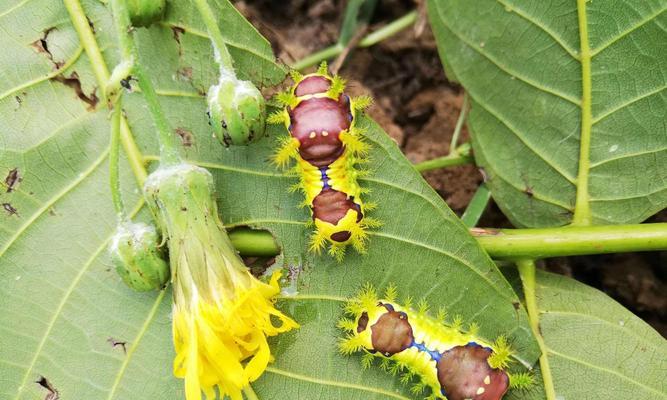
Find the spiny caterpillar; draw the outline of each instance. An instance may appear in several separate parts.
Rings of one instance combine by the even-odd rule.
[[[365,96],[352,99],[344,93],[345,81],[341,77],[328,75],[326,63],[322,63],[316,73],[303,76],[296,71],[292,73],[293,87],[286,92],[279,94],[277,98],[284,108],[270,116],[267,121],[274,124],[284,123],[290,135],[282,137],[279,148],[273,157],[273,162],[283,169],[293,159],[297,160],[294,171],[301,179],[292,190],[301,190],[306,197],[302,205],[309,207],[315,229],[310,242],[311,251],[320,252],[328,241],[330,245],[329,253],[340,261],[343,257],[346,246],[350,243],[360,254],[366,250],[367,228],[377,226],[378,222],[366,216],[366,212],[372,209],[374,205],[362,202],[361,194],[367,192],[357,184],[357,178],[365,172],[356,167],[367,159],[368,145],[362,140],[363,130],[356,123],[358,114],[370,105],[371,99]]]
[[[341,340],[340,349],[343,354],[350,354],[363,350],[367,352],[361,360],[365,369],[371,366],[375,358],[382,358],[381,367],[394,375],[402,373],[401,383],[407,384],[417,377],[421,379],[410,391],[415,395],[422,395],[427,387],[431,391],[425,395],[426,399],[466,400],[500,400],[509,388],[524,388],[532,384],[532,376],[527,373],[510,374],[507,369],[512,357],[512,350],[504,336],[499,336],[493,344],[477,337],[478,325],[472,324],[466,332],[462,328],[462,321],[459,316],[448,326],[444,324],[447,315],[441,310],[436,319],[428,314],[428,305],[422,300],[415,311],[407,301],[406,307],[396,304],[397,291],[394,285],[386,290],[384,299],[379,299],[373,286],[366,285],[358,295],[346,304],[346,313],[354,318],[342,318],[338,326],[348,332],[347,337]]]

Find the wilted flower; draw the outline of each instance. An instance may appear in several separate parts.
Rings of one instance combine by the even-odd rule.
[[[267,285],[251,275],[234,249],[217,214],[212,178],[207,170],[188,164],[181,164],[175,166],[160,168],[148,177],[145,187],[146,198],[168,238],[173,282],[173,337],[175,348],[174,375],[185,379],[186,400],[201,399],[201,391],[209,398],[215,398],[215,387],[222,397],[228,396],[233,400],[242,399],[241,390],[262,374],[271,358],[267,337],[299,327],[296,323],[274,307],[273,299],[279,292],[279,273],[275,273]]]

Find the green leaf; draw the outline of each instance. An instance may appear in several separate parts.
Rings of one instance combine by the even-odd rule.
[[[667,98],[665,77],[667,73],[667,0],[587,1],[583,0],[524,2],[509,0],[430,0],[429,15],[447,73],[462,84],[471,97],[472,109],[469,120],[476,160],[486,172],[494,199],[515,225],[531,227],[555,226],[569,224],[607,224],[640,222],[667,206]],[[589,151],[582,144],[590,143]]]
[[[667,385],[664,379],[664,364],[667,359],[667,341],[650,326],[603,293],[572,279],[538,270],[536,277],[537,307],[539,314],[539,328],[544,341],[544,348],[549,366],[556,398],[575,399],[667,399]],[[540,388],[522,394],[518,392],[511,398],[530,399],[542,399],[546,397]],[[513,268],[509,275],[516,275]]]
[[[106,248],[116,223],[108,186],[108,111],[102,101],[97,79],[104,67],[91,62],[63,4],[47,0],[0,5],[1,46],[4,55],[0,60],[0,129],[0,178],[17,169],[18,175],[11,192],[1,192],[0,232],[0,399],[44,399],[48,390],[43,376],[63,399],[183,399],[183,382],[173,377],[170,310],[171,293],[135,293],[124,285],[111,267]],[[368,255],[361,256],[350,250],[343,263],[305,253],[309,234],[307,210],[298,208],[301,197],[287,190],[296,180],[278,171],[268,161],[282,128],[273,127],[268,138],[248,147],[224,149],[214,139],[206,117],[205,91],[216,81],[217,67],[202,23],[187,2],[171,2],[165,22],[137,31],[141,60],[155,84],[174,131],[182,138],[184,155],[209,169],[215,174],[223,220],[230,226],[247,225],[271,229],[286,254],[278,261],[289,265],[297,294],[280,302],[280,306],[303,325],[299,330],[272,341],[276,361],[255,386],[260,398],[409,398],[409,391],[393,378],[377,370],[361,371],[360,356],[344,357],[337,353],[337,320],[341,315],[341,299],[352,295],[367,281],[379,287],[395,282],[403,296],[424,297],[435,308],[446,305],[451,315],[461,314],[465,323],[475,321],[481,325],[480,336],[490,340],[503,333],[510,336],[519,360],[528,366],[536,360],[539,352],[515,292],[457,218],[413,168],[383,131],[370,120],[363,120],[372,147],[371,175],[361,183],[372,191],[368,198],[380,203],[373,215],[385,223],[372,234]],[[213,1],[221,28],[241,76],[264,86],[282,80],[285,70],[274,62],[270,46],[226,1]],[[79,29],[94,29],[96,42],[87,44],[102,51],[107,70],[119,60],[108,7],[96,0],[82,2],[89,23],[79,14]],[[139,93],[125,95],[125,110],[130,127],[142,153],[152,160],[157,153],[155,131]],[[124,203],[140,205],[140,194],[127,160],[121,160]],[[149,214],[142,209],[136,218],[146,220]]]

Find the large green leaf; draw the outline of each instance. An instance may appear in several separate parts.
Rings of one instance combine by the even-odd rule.
[[[544,347],[556,398],[573,399],[639,399],[654,400],[667,398],[667,384],[664,379],[667,359],[667,343],[660,334],[605,294],[572,279],[538,270],[536,278],[537,306],[540,317],[540,331],[544,339]],[[542,388],[512,397],[519,399],[545,399]],[[521,285],[516,272],[513,268],[508,273],[517,286]]]
[[[581,209],[579,223],[585,223],[586,208],[590,207],[593,224],[640,222],[667,206],[667,85],[667,0],[524,1],[506,0],[431,0],[429,4],[429,14],[443,61],[450,76],[461,82],[471,97],[472,109],[469,120],[476,160],[486,171],[494,199],[515,225],[533,227],[565,225],[572,222],[575,206]],[[580,159],[580,141],[590,139],[590,151]],[[580,35],[579,24],[587,28],[587,35]],[[588,188],[588,195],[580,190],[577,201],[577,188]],[[581,49],[590,48],[590,58]],[[590,60],[590,70],[582,63]],[[584,85],[590,77],[591,86]]]
[[[182,383],[171,374],[170,292],[138,294],[125,287],[112,269],[105,249],[116,223],[108,192],[107,166],[109,122],[105,104],[93,101],[100,88],[87,52],[81,52],[81,41],[63,4],[49,0],[0,3],[1,48],[0,67],[0,174],[3,178],[16,168],[21,178],[10,192],[0,194],[1,202],[8,204],[0,217],[0,399],[35,399],[47,396],[47,380],[63,399],[182,399]],[[341,313],[341,299],[351,295],[366,281],[381,287],[394,281],[403,295],[424,296],[433,307],[446,306],[451,315],[460,314],[465,322],[479,322],[481,336],[491,339],[502,333],[510,335],[520,361],[529,366],[537,359],[538,350],[512,288],[446,205],[414,170],[389,138],[372,121],[364,120],[372,150],[372,174],[361,183],[372,190],[369,197],[380,204],[373,214],[385,224],[372,234],[368,255],[349,254],[342,264],[306,254],[308,211],[296,207],[301,197],[287,191],[295,179],[278,172],[267,160],[275,145],[273,136],[246,148],[223,149],[212,137],[205,115],[204,91],[217,79],[212,50],[200,22],[187,2],[173,2],[165,22],[148,30],[138,29],[141,58],[157,87],[173,128],[191,143],[183,152],[215,173],[223,219],[229,226],[251,225],[270,229],[281,244],[298,294],[281,302],[281,307],[301,323],[302,328],[273,342],[276,361],[255,386],[260,398],[408,398],[408,390],[391,377],[376,370],[362,371],[357,357],[343,357],[337,353],[335,324]],[[282,79],[285,71],[274,62],[269,44],[224,0],[214,4],[237,67],[258,84],[270,85]],[[97,40],[90,46],[101,49],[108,68],[119,59],[108,7],[97,0],[82,3]],[[125,110],[132,131],[144,155],[155,155],[154,130],[140,94],[126,96]],[[126,160],[122,164],[123,193],[127,204],[139,204],[140,193]]]

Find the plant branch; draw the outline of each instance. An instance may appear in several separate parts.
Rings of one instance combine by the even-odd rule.
[[[357,47],[369,47],[401,31],[414,24],[417,18],[417,11],[413,11],[409,13],[385,26],[367,35],[358,42]],[[320,62],[337,56],[345,50],[345,45],[338,43],[310,55],[292,65],[292,69],[301,70],[311,66],[319,64]]]
[[[65,5],[82,46],[90,60],[90,64],[97,81],[99,87],[105,87],[109,79],[109,72],[101,52],[84,11],[80,4],[79,0],[64,0]],[[139,150],[125,118],[121,115],[120,128],[120,140],[126,153],[131,168],[138,184],[142,186],[147,174],[144,164],[143,156]],[[101,92],[102,98],[106,103],[104,90]]]
[[[535,276],[536,268],[533,260],[521,260],[517,262],[518,270],[522,281],[524,293],[525,303],[531,329],[536,339],[541,352],[539,360],[540,367],[543,380],[546,398],[548,400],[555,400],[556,398],[549,361],[547,357],[547,348],[541,333],[539,325],[539,311],[537,306],[537,302],[535,288]]]
[[[545,228],[541,229],[474,229],[470,231],[486,251],[494,258],[499,259],[542,258],[562,256],[601,254],[622,252],[667,250],[667,223],[651,223],[649,224],[593,226]]]
[[[667,222],[647,224],[603,226],[546,228],[542,229],[470,229],[473,235],[484,249],[493,259],[511,259],[540,258],[562,256],[598,254],[638,251],[656,251],[667,250]],[[236,228],[230,231],[230,238],[241,255],[254,256],[274,256],[280,253],[280,249],[269,232],[247,228]]]
[[[138,83],[158,132],[158,136],[160,144],[161,162],[169,165],[178,163],[181,161],[174,135],[172,135],[169,125],[154,88],[150,79],[145,73],[139,61],[137,52],[133,37],[133,31],[130,24],[130,20],[125,0],[111,0],[114,23],[119,37],[119,41],[121,48],[121,54],[128,59],[134,59],[133,73],[137,76]]]
[[[229,53],[224,39],[222,35],[213,12],[207,0],[193,0],[206,26],[214,48],[217,62],[219,63],[220,67],[232,72],[234,71],[232,58]]]
[[[465,143],[455,149],[456,150],[445,156],[421,162],[414,165],[414,166],[417,171],[422,172],[442,168],[467,164],[474,162],[474,158],[472,156],[471,147],[469,143]]]

